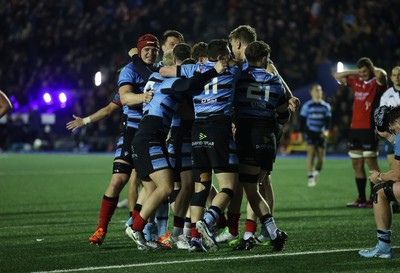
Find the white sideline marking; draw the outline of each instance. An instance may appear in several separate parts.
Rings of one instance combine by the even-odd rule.
[[[222,261],[242,259],[269,258],[268,257],[293,256],[305,255],[318,254],[335,253],[344,252],[355,252],[361,249],[337,249],[335,250],[307,251],[305,252],[280,253],[272,254],[265,254],[246,256],[239,256],[223,257],[213,258],[182,260],[169,261],[157,262],[146,263],[130,264],[122,265],[106,266],[90,267],[71,269],[64,269],[48,271],[42,271],[30,272],[33,273],[58,273],[75,272],[84,271],[107,270],[138,267],[147,266],[152,266],[165,265],[176,264],[191,263],[215,261]]]
[[[35,170],[26,171],[10,172],[0,172],[0,176],[20,176],[24,175],[28,176],[37,175],[35,176],[42,175],[67,175],[74,174],[72,175],[91,174],[110,173],[112,173],[101,169],[91,169],[81,170],[77,171],[72,169],[65,169],[63,170],[45,170],[47,171],[39,170],[35,171]]]

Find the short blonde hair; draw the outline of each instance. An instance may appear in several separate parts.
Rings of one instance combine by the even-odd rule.
[[[174,64],[173,61],[173,52],[171,49],[170,51],[164,52],[163,56],[163,60],[162,60],[165,66],[172,66]]]

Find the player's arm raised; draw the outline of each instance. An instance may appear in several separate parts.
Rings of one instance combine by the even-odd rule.
[[[175,65],[171,66],[167,66],[161,67],[159,72],[161,76],[166,77],[177,77],[177,66]]]
[[[381,85],[386,85],[387,83],[387,74],[385,70],[381,68],[378,67],[374,67],[374,74],[376,78],[378,84]]]
[[[348,71],[339,72],[335,72],[333,75],[334,77],[340,84],[345,85],[347,84],[347,77],[354,77],[359,76],[359,71],[357,70],[346,70]]]
[[[141,94],[137,94],[133,93],[133,86],[126,84],[128,85],[124,85],[119,88],[119,92],[121,100],[122,105],[128,106],[132,106],[144,103],[148,103],[152,98],[153,94],[152,90]]]
[[[110,102],[108,105],[100,109],[87,117],[83,118],[79,117],[80,116],[73,115],[74,120],[69,122],[66,124],[66,128],[73,131],[90,123],[99,121],[109,116],[111,113],[120,108],[120,106],[119,105],[114,103],[115,102]]]
[[[267,71],[278,76],[280,79],[285,89],[288,99],[289,107],[292,112],[295,112],[300,109],[300,104],[301,106],[300,100],[296,97],[294,96],[290,88],[284,80],[282,76],[280,75],[278,70],[277,69],[274,65],[272,61],[269,61],[267,68]]]

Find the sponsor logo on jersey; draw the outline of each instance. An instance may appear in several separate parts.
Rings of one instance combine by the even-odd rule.
[[[208,137],[204,134],[202,133],[200,133],[199,136],[199,140],[203,140]]]

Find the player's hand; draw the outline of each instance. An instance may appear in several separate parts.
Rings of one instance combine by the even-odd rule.
[[[228,64],[230,65],[228,66],[239,66],[237,67],[242,68],[243,63],[239,61],[238,61],[235,59],[230,59]]]
[[[297,112],[295,111],[299,110],[301,104],[299,99],[298,98],[293,96],[293,97],[290,98],[288,102],[289,103],[289,107],[292,112]]]
[[[69,130],[73,130],[71,131],[73,132],[77,129],[84,126],[84,123],[82,118],[77,116],[73,115],[73,118],[76,120],[71,121],[66,124],[66,128]]]
[[[228,68],[228,60],[224,59],[219,59],[215,65],[214,68],[217,72],[218,73],[222,73],[224,71]]]
[[[232,128],[233,139],[236,140],[235,137],[236,131],[236,127],[234,123],[231,124]]]
[[[128,53],[128,54],[131,58],[133,55],[137,55],[138,53],[138,49],[136,48],[131,48]]]
[[[378,177],[380,173],[381,172],[379,172],[375,170],[371,170],[370,172],[369,170],[370,176],[368,178],[372,183],[377,184],[381,182],[378,178]]]
[[[382,132],[379,131],[375,128],[378,135],[382,137],[383,138],[387,139],[392,135],[391,133],[386,131]]]
[[[152,100],[154,92],[154,90],[152,89],[148,91],[147,91],[144,93],[143,94],[142,102],[144,103],[148,103]]]

